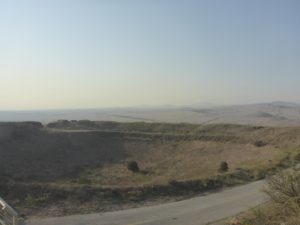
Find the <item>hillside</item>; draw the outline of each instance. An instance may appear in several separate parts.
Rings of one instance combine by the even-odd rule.
[[[80,203],[84,211],[88,212],[95,211],[110,210],[115,207],[126,207],[146,200],[176,196],[189,195],[200,191],[255,179],[262,178],[268,172],[284,168],[297,160],[300,152],[300,127],[272,127],[218,124],[205,125],[154,123],[142,123],[93,122],[94,121],[60,121],[44,126],[38,122],[22,123],[0,123],[0,148],[1,182],[0,187],[1,195],[12,202],[21,210],[29,214],[44,213],[52,214],[50,210],[40,211],[49,207],[54,207],[53,215],[71,214],[78,212],[74,205]],[[136,174],[127,170],[127,163],[133,160],[137,162],[141,171]],[[218,172],[221,161],[226,161],[229,166],[229,171],[225,173]],[[94,193],[91,197],[88,193]],[[97,197],[102,200],[96,201]],[[35,208],[38,203],[39,207]]]
[[[269,128],[233,125],[208,125],[204,126],[187,124],[164,124],[97,122],[86,121],[72,122],[61,121],[56,123],[48,124],[48,129],[39,124],[25,123],[13,124],[2,122],[0,143],[1,149],[0,161],[3,173],[11,175],[16,179],[27,180],[54,179],[72,176],[77,176],[89,169],[97,169],[100,181],[109,184],[120,184],[120,180],[115,181],[115,175],[131,175],[121,171],[126,171],[126,161],[135,160],[139,162],[141,167],[149,172],[147,182],[159,182],[160,176],[163,183],[171,179],[189,179],[216,175],[218,163],[222,160],[228,160],[232,170],[240,167],[267,166],[270,161],[275,160],[284,146],[291,146],[296,147],[295,143],[279,142],[280,136],[289,134],[291,138],[297,138],[296,134],[297,128]],[[266,146],[258,147],[254,145],[255,141],[260,140],[262,136]],[[109,177],[103,180],[102,173]]]

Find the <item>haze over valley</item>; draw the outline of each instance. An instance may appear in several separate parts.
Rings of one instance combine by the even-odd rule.
[[[81,120],[104,121],[131,122],[184,123],[206,124],[217,123],[247,124],[269,126],[295,126],[300,125],[300,104],[283,102],[272,102],[266,103],[240,105],[219,106],[215,104],[203,104],[187,106],[170,106],[153,107],[149,106],[133,107],[126,107],[95,109],[46,110],[29,111],[0,111],[0,121],[38,121],[44,124],[58,120]]]

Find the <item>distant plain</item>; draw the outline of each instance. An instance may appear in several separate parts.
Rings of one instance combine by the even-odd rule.
[[[296,126],[300,125],[300,104],[283,102],[273,102],[269,103],[265,103],[241,105],[220,106],[213,104],[204,104],[185,106],[147,106],[120,108],[86,109],[51,110],[17,111],[0,111],[0,121],[38,121],[44,123],[48,123],[57,120],[81,120],[106,121],[129,122],[150,122],[185,123],[207,124],[216,123],[249,124],[255,125],[274,126]]]

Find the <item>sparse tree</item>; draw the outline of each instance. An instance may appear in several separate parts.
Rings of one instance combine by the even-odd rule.
[[[128,161],[127,168],[127,169],[135,173],[139,172],[139,167],[137,162],[135,161],[130,161],[129,163]]]
[[[254,142],[254,145],[257,147],[262,147],[266,145],[266,143],[262,142],[264,141],[258,140]]]
[[[227,172],[229,168],[228,163],[225,161],[223,161],[220,163],[219,172]]]

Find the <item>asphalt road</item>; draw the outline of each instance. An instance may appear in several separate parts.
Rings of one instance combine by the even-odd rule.
[[[158,205],[154,206],[137,208],[133,209],[112,212],[83,215],[79,215],[56,218],[34,219],[26,221],[26,224],[31,225],[202,225],[231,216],[263,203],[267,198],[261,190],[265,184],[265,181],[259,181],[242,186],[235,187],[231,189],[224,190],[219,192],[201,196],[186,200],[177,202]]]

